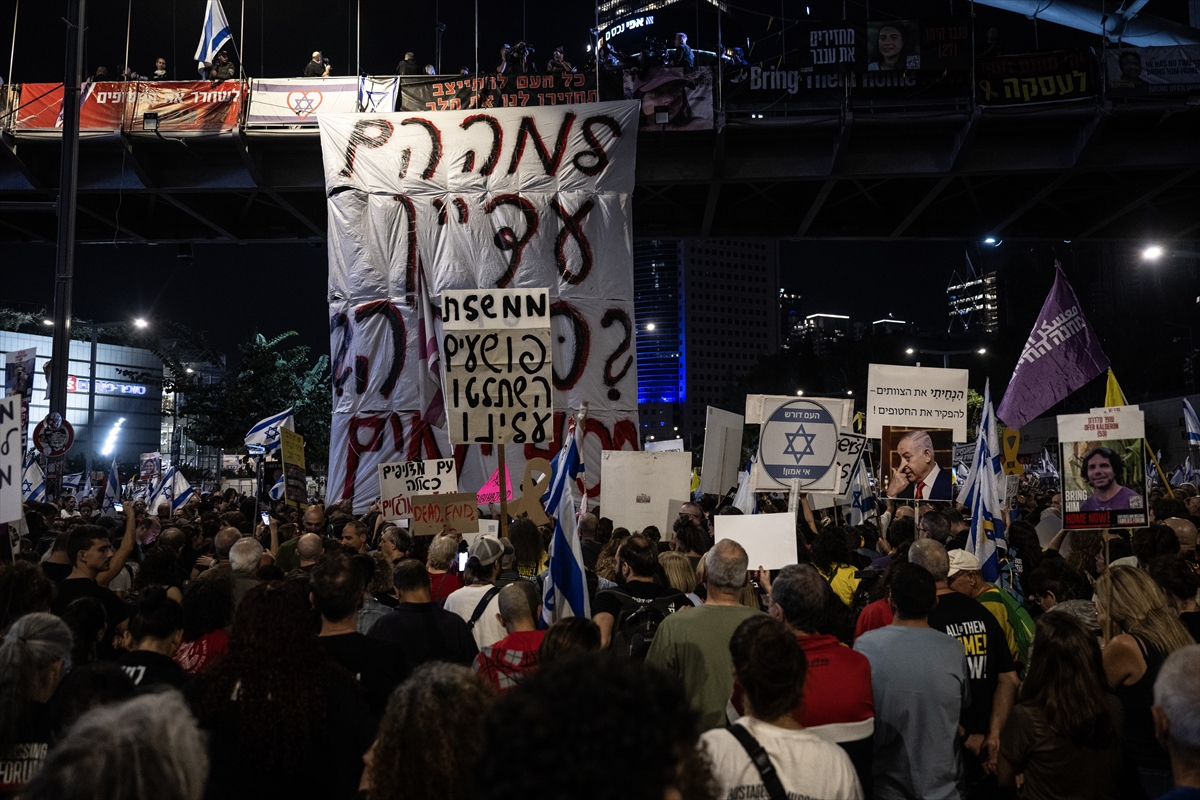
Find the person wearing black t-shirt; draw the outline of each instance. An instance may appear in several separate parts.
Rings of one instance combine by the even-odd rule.
[[[136,610],[130,619],[128,629],[123,633],[126,652],[118,659],[118,663],[139,690],[161,685],[182,689],[187,682],[187,675],[172,658],[182,640],[183,632],[183,611],[181,605],[167,596],[167,589],[156,584],[142,589]]]
[[[309,62],[306,65],[303,72],[303,77],[329,77],[330,73],[330,66],[327,60],[323,59],[321,51],[314,51]]]
[[[129,615],[127,608],[113,592],[99,585],[97,577],[110,571],[114,558],[114,552],[106,530],[96,525],[78,525],[69,533],[67,544],[67,556],[72,566],[70,576],[59,584],[57,596],[51,606],[51,612],[61,616],[72,601],[80,597],[95,597],[105,606],[109,633],[124,633]],[[132,549],[134,522],[131,514],[121,548],[122,553]],[[105,641],[100,647],[107,652],[112,652]]]
[[[641,535],[634,535],[622,542],[616,554],[617,580],[619,587],[598,592],[592,604],[593,619],[601,630],[601,648],[607,648],[611,643],[616,623],[623,608],[632,604],[644,604],[660,598],[673,598],[673,611],[693,605],[691,601],[672,587],[654,583],[653,579],[658,569],[657,549],[653,542]]]
[[[928,615],[929,626],[956,638],[963,644],[967,662],[971,702],[963,708],[961,719],[964,735],[966,778],[969,786],[986,780],[994,785],[994,778],[984,776],[986,772],[994,772],[999,750],[999,737],[1013,704],[1019,683],[1015,663],[1008,648],[1004,632],[993,613],[972,598],[948,587],[949,558],[943,545],[931,539],[918,539],[909,549],[908,561],[929,570],[937,584],[937,605]]]
[[[357,632],[357,613],[364,600],[365,582],[362,570],[349,558],[341,554],[330,554],[312,569],[310,581],[310,599],[321,616],[320,641],[331,658],[347,669],[362,684],[368,706],[377,718],[383,715],[390,693],[400,681],[403,672],[401,647],[393,642],[369,638]]]
[[[379,619],[368,632],[368,637],[399,644],[402,652],[404,680],[417,666],[430,661],[444,661],[468,666],[474,661],[478,648],[470,629],[461,617],[440,607],[432,601],[430,580],[425,563],[409,558],[400,561],[393,569],[393,579],[399,600],[397,608]]]

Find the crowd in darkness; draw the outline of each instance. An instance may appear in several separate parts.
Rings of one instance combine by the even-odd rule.
[[[127,501],[117,516],[102,516],[91,498],[25,505],[27,534],[12,561],[0,565],[0,799],[186,800],[280,797],[459,800],[521,797],[708,800],[748,798],[1200,798],[1200,581],[1196,553],[1200,498],[1190,484],[1151,496],[1151,526],[1131,531],[1063,531],[1060,494],[1032,484],[1024,486],[994,581],[972,551],[962,506],[883,501],[865,523],[846,526],[836,510],[814,512],[804,500],[797,523],[798,563],[773,571],[751,564],[741,544],[712,536],[714,516],[741,513],[726,497],[686,503],[669,531],[615,528],[600,506],[577,521],[592,616],[542,621],[553,526],[513,519],[504,535],[416,535],[384,520],[378,506],[356,516],[348,504],[308,505],[302,513],[279,503],[259,525],[255,500],[230,492],[195,497],[177,510]]]

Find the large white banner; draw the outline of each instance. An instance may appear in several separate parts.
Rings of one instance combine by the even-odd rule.
[[[437,428],[420,391],[428,376],[418,353],[418,339],[442,341],[441,316],[422,337],[421,297],[437,303],[445,290],[549,288],[554,410],[552,440],[506,447],[507,470],[521,476],[527,458],[552,458],[566,439],[569,416],[589,401],[584,450],[588,496],[600,495],[600,450],[638,448],[630,201],[634,180],[638,103],[626,101],[538,108],[365,115],[320,115],[329,220],[329,302],[334,391],[328,501],[353,498],[355,510],[365,510],[378,493],[377,464],[455,456],[461,492],[476,492],[498,467],[495,445],[450,445],[445,423]]]

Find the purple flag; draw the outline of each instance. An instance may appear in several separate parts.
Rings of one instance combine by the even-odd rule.
[[[1018,428],[1036,417],[1107,369],[1109,364],[1096,335],[1084,315],[1079,301],[1056,260],[1056,279],[1015,368],[996,415],[1010,427]]]

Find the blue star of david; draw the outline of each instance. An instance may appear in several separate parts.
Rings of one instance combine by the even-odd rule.
[[[294,111],[298,114],[309,113],[313,112],[314,100],[307,95],[303,95],[295,100]]]
[[[273,426],[266,429],[266,441],[270,443],[280,438],[279,428]]]
[[[783,452],[784,455],[792,455],[795,459],[796,463],[799,464],[804,456],[811,455],[815,455],[812,444],[816,437],[816,434],[810,434],[806,432],[802,423],[794,433],[785,433],[788,443]],[[803,440],[803,449],[798,451],[796,447],[797,440]]]
[[[23,483],[22,489],[24,493],[29,494],[32,490],[33,486],[31,482],[26,480]]]

